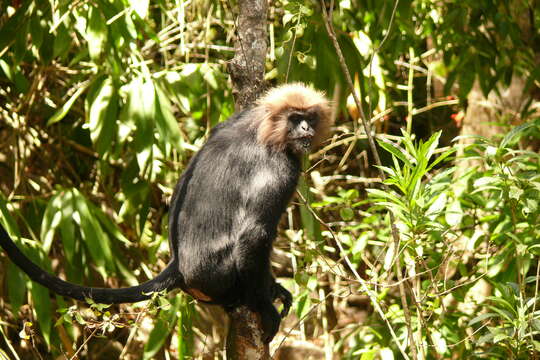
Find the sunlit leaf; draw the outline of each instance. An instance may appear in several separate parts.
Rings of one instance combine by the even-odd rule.
[[[80,86],[74,93],[64,104],[61,108],[57,110],[53,116],[48,120],[47,125],[51,125],[63,119],[67,114],[79,96],[85,91],[87,86]]]
[[[160,135],[165,141],[167,144],[171,145],[179,151],[182,152],[182,139],[177,121],[173,114],[169,100],[157,85],[155,88],[156,93],[155,110],[155,115],[156,127]]]
[[[107,36],[107,26],[105,20],[102,16],[99,9],[94,7],[90,7],[88,23],[86,31],[86,37],[88,42],[88,46],[90,57],[95,61],[99,60],[101,55],[104,50]]]
[[[116,91],[110,78],[106,78],[97,90],[94,97],[89,100],[88,122],[91,136],[98,154],[102,155],[111,149],[111,144],[116,133],[117,125],[117,116],[118,96]]]

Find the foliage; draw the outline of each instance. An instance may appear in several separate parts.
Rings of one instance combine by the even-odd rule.
[[[358,130],[359,112],[353,104],[332,43],[327,35],[319,1],[285,0],[270,5],[267,79],[271,82],[304,81],[324,90],[335,101],[337,119],[332,139],[306,160],[307,175],[300,182],[299,195],[288,210],[276,244],[276,273],[295,296],[294,312],[285,321],[274,350],[295,346],[291,339],[309,342],[314,357],[362,359],[539,358],[540,313],[538,307],[540,236],[540,180],[538,90],[539,9],[526,1],[464,1],[458,2],[345,0],[335,4],[331,18],[365,112],[376,129],[386,179],[382,185],[366,151],[365,134]],[[177,179],[194,152],[202,145],[210,129],[235,111],[225,63],[233,56],[236,3],[215,1],[125,0],[68,1],[0,0],[0,219],[25,253],[41,266],[73,282],[99,286],[126,286],[144,281],[164,267],[167,261],[167,203]],[[159,296],[143,304],[106,307],[67,301],[34,284],[4,257],[0,257],[0,357],[9,359],[75,357],[93,359],[119,357],[130,359],[223,357],[223,314],[214,315],[185,295]],[[497,93],[516,76],[524,79],[529,99],[514,118],[493,118],[508,131],[499,139],[472,138],[474,144],[453,141],[461,126],[456,116],[465,109],[466,99],[476,80],[485,95]],[[390,213],[394,216],[399,242],[391,236]]]

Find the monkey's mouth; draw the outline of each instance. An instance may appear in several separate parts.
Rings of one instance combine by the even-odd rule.
[[[303,136],[305,137],[300,137],[295,139],[298,144],[304,151],[308,151],[311,147],[312,141],[312,137],[310,136]]]

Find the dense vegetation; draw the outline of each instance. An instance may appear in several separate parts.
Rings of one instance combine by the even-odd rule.
[[[299,193],[283,218],[274,261],[276,275],[294,295],[293,315],[288,316],[272,346],[276,358],[351,359],[540,359],[540,155],[540,8],[536,0],[390,1],[346,0],[334,3],[305,0],[284,0],[270,4],[267,80],[272,84],[302,80],[324,90],[334,100],[336,122],[331,139],[306,160]],[[0,0],[0,220],[29,256],[45,268],[74,282],[98,286],[127,286],[149,279],[168,262],[167,205],[177,178],[212,127],[235,111],[226,62],[232,58],[237,4],[233,1],[133,0]],[[213,308],[201,306],[184,294],[160,296],[146,303],[111,307],[73,302],[54,295],[30,281],[0,251],[0,358],[15,359],[142,359],[223,358],[224,314]],[[327,11],[363,109],[358,111],[324,21]],[[363,111],[376,131],[383,166],[376,168],[359,118]],[[379,170],[386,176],[384,189]]]

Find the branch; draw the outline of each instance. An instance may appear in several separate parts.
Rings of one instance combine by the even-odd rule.
[[[390,191],[388,187],[384,182],[386,178],[385,174],[381,169],[382,164],[377,150],[369,122],[367,119],[359,98],[354,88],[350,73],[346,65],[344,57],[339,44],[337,40],[332,21],[332,13],[328,14],[324,0],[320,0],[325,26],[329,36],[334,46],[343,72],[347,83],[351,91],[355,103],[359,112],[360,116],[376,165],[378,165],[380,177],[383,181],[382,186],[386,191]],[[393,212],[389,210],[391,232],[394,242],[396,251],[395,262],[396,273],[400,284],[399,287],[401,300],[408,329],[408,333],[412,358],[415,360],[418,359],[416,345],[413,333],[410,311],[406,297],[406,291],[402,282],[403,276],[401,272],[401,266],[399,254],[400,240],[399,233],[395,223],[395,218]],[[331,13],[333,6],[333,1],[331,1],[329,9]],[[398,342],[402,355],[406,355]],[[396,8],[399,0],[395,0],[394,9]]]

